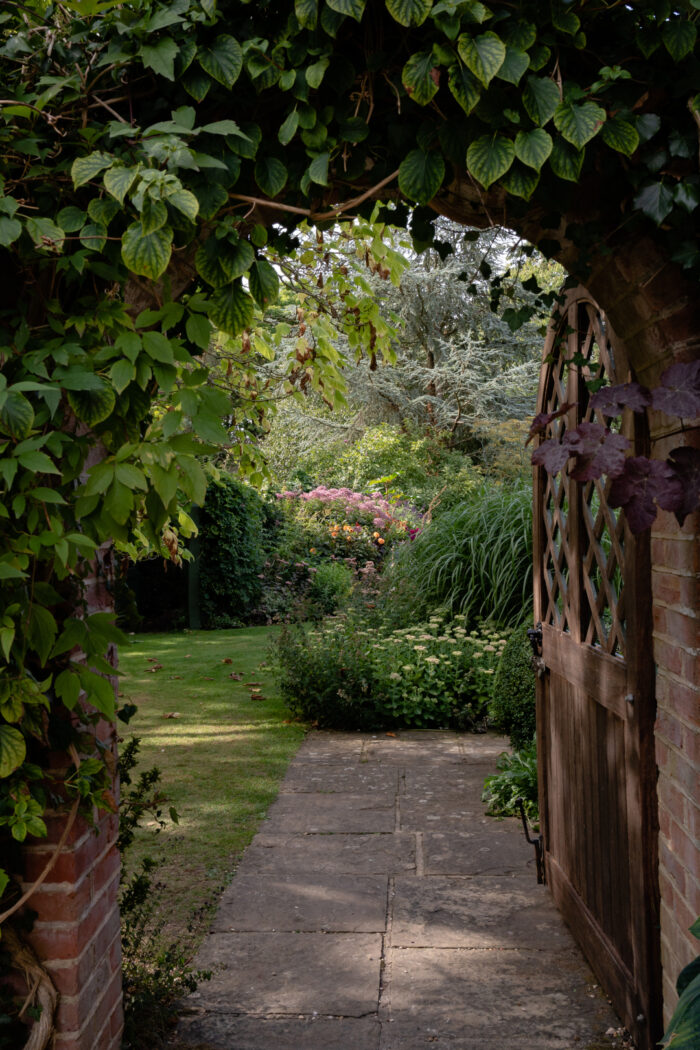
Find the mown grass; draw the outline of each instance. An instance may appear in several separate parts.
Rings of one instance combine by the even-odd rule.
[[[291,720],[264,662],[276,629],[263,627],[224,631],[139,635],[120,652],[121,702],[138,704],[138,712],[122,731],[123,737],[138,736],[142,746],[132,781],[140,770],[156,766],[162,771],[161,785],[179,816],[179,824],[170,823],[156,834],[153,823],[141,829],[125,857],[130,871],[147,855],[160,858],[153,881],[162,884],[161,897],[167,913],[167,932],[193,951],[205,930],[210,909],[235,870],[236,863],[278,791],[280,781],[303,736],[305,727]],[[250,683],[258,684],[262,699],[255,699]]]

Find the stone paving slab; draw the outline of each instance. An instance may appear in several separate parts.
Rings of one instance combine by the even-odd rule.
[[[281,793],[339,793],[362,794],[374,793],[394,795],[403,790],[404,775],[401,769],[395,766],[387,768],[372,762],[356,761],[352,762],[296,763],[292,763],[281,786]]]
[[[427,831],[431,830],[452,831],[460,831],[467,827],[477,826],[488,820],[493,823],[492,819],[484,817],[484,803],[466,796],[429,797],[413,796],[402,796],[399,800],[399,827],[405,831]]]
[[[281,795],[273,804],[262,827],[266,833],[287,833],[292,832],[315,833],[337,832],[340,827],[344,833],[390,833],[394,831],[396,820],[396,801],[395,792],[385,792],[381,798],[376,795],[305,793]]]
[[[391,1043],[383,1039],[382,1050],[393,1044],[403,1050],[424,1044],[408,1037],[412,1031],[425,1041],[428,1028],[440,1033],[439,1045],[443,1046],[443,1037],[451,1033],[453,1046],[461,1045],[459,1041],[478,1034],[502,1046],[529,1050],[538,1037],[551,1050],[572,1050],[591,1041],[592,1022],[596,1017],[603,1026],[609,1017],[609,1008],[594,990],[589,971],[577,951],[543,952],[528,950],[410,949],[391,949],[388,962],[389,998],[381,1016],[383,1020],[393,1016]]]
[[[485,778],[495,772],[494,761],[490,759],[476,761],[466,758],[462,758],[456,761],[445,764],[441,777],[436,777],[434,768],[407,764],[403,774],[403,793],[412,797],[424,797],[451,800],[468,798],[478,803],[483,814],[485,807],[480,801]]]
[[[317,731],[308,736],[302,743],[294,759],[294,763],[305,762],[316,762],[340,759],[346,762],[352,759],[357,761],[361,760],[364,742],[364,737],[358,733],[341,733]]]
[[[299,1017],[279,1019],[253,1018],[222,1013],[205,1014],[183,1017],[178,1034],[180,1040],[188,1045],[197,1044],[209,1050],[378,1050],[381,1026],[377,1019],[331,1018],[322,1017],[312,1018]]]
[[[424,870],[426,875],[526,874],[532,871],[532,879],[536,882],[534,848],[525,841],[521,828],[513,819],[501,822],[491,821],[485,824],[480,823],[473,828],[443,832],[427,832],[423,837]]]
[[[363,761],[397,762],[403,765],[416,762],[421,765],[463,760],[463,748],[461,738],[458,734],[436,734],[420,738],[400,737],[398,735],[366,738],[362,754]]]
[[[376,1012],[379,989],[382,936],[377,934],[254,932],[231,935],[219,933],[210,934],[197,958],[197,967],[212,970],[212,979],[202,983],[187,1001],[192,1005],[205,1006],[207,1010],[263,1015],[319,1013],[359,1017]]]
[[[414,870],[416,861],[415,835],[407,832],[370,835],[363,834],[275,835],[260,832],[244,855],[238,869],[241,874],[259,874],[266,873],[289,874],[307,871],[357,875],[395,873]]]
[[[212,932],[241,931],[325,931],[384,932],[386,924],[387,898],[387,876],[371,876],[320,874],[305,872],[295,875],[239,875],[223,894]]]
[[[456,947],[490,949],[514,948],[548,950],[573,950],[574,943],[544,887],[537,885],[529,874],[524,877],[497,876],[475,877],[451,877],[433,876],[422,878],[398,875],[394,880],[391,927],[393,947]]]

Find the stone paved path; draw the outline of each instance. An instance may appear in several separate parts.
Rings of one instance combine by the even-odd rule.
[[[609,1045],[603,1033],[618,1024],[543,887],[536,884],[534,854],[516,820],[498,822],[485,816],[480,796],[484,779],[507,743],[503,738],[446,733],[401,732],[395,735],[313,733],[305,740],[259,833],[246,851],[196,962],[215,973],[189,1000],[178,1033],[179,1045],[219,1050],[514,1050],[595,1050]]]

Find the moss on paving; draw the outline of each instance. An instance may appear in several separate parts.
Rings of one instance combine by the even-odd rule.
[[[235,870],[236,863],[278,792],[280,782],[305,733],[304,726],[291,720],[264,662],[277,629],[264,627],[210,632],[198,631],[134,636],[129,647],[120,651],[120,702],[138,704],[138,712],[121,731],[124,740],[135,734],[142,742],[136,774],[155,765],[162,771],[161,785],[180,818],[156,834],[154,823],[141,829],[125,860],[131,871],[146,854],[160,859],[153,879],[160,884],[168,935],[177,936],[192,952],[204,933],[212,906]]]

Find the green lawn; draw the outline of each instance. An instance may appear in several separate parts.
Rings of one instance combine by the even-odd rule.
[[[142,742],[136,774],[155,765],[162,770],[161,784],[179,815],[179,825],[170,824],[155,836],[152,825],[141,830],[125,858],[130,869],[144,854],[163,858],[154,876],[166,886],[163,896],[168,916],[168,932],[180,936],[192,950],[207,927],[209,913],[205,911],[191,921],[194,911],[213,904],[235,869],[236,863],[277,793],[281,779],[304,734],[304,727],[291,721],[265,666],[266,654],[278,628],[263,627],[211,632],[198,631],[134,636],[131,645],[120,650],[121,701],[138,704],[138,712],[122,730],[124,740],[135,734]],[[251,695],[258,685],[263,699]]]

